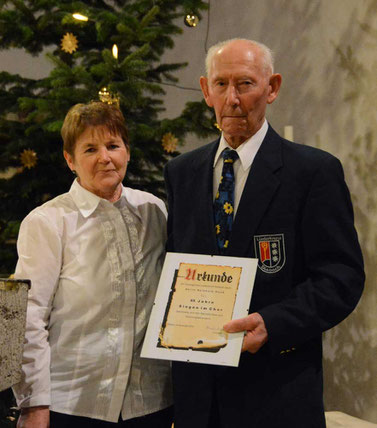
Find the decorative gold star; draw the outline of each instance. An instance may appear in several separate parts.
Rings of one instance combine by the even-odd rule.
[[[169,153],[176,151],[177,147],[178,140],[172,133],[168,132],[162,137],[162,145],[165,151]]]
[[[70,54],[77,50],[78,45],[78,41],[75,35],[71,33],[66,33],[61,40],[61,49],[65,52],[66,52]]]
[[[20,157],[23,167],[30,169],[34,167],[37,163],[37,154],[34,150],[28,149],[24,149],[20,156]]]

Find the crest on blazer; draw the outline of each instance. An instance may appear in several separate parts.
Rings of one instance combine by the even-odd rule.
[[[258,259],[258,266],[263,272],[271,274],[277,272],[281,270],[285,263],[285,253],[284,234],[266,234],[262,235],[254,236],[254,242],[255,254]]]

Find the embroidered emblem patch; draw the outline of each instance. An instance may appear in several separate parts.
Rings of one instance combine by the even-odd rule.
[[[285,263],[285,253],[284,234],[276,234],[272,235],[268,234],[269,235],[264,235],[254,236],[254,245],[256,257],[258,258],[258,266],[263,272],[272,274],[277,272],[281,270]]]

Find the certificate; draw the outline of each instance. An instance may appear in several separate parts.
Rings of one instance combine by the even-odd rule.
[[[141,355],[141,357],[234,366],[238,366],[243,337],[243,332],[228,334],[223,329],[223,325],[232,319],[240,318],[248,315],[249,306],[257,265],[257,259],[175,253],[167,253],[148,327]]]

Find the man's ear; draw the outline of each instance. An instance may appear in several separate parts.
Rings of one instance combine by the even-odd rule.
[[[270,104],[277,98],[281,85],[282,81],[282,77],[280,74],[276,73],[277,74],[273,74],[270,76],[269,85],[269,94],[267,99],[267,103]]]
[[[68,152],[64,150],[63,153],[65,159],[67,163],[67,164],[71,171],[73,171],[75,170],[73,158]]]
[[[206,102],[209,107],[213,107],[213,103],[211,102],[211,98],[209,94],[208,78],[204,76],[201,76],[200,79],[200,84],[202,92]]]

